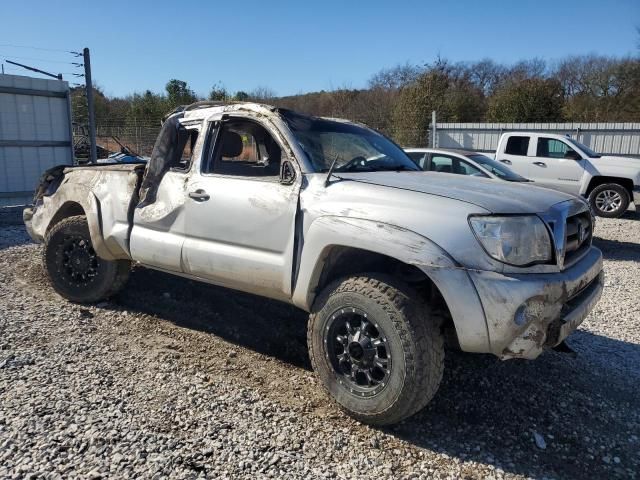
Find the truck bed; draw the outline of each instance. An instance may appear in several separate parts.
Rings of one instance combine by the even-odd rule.
[[[55,215],[70,211],[74,214],[85,214],[91,230],[95,231],[97,237],[102,237],[104,243],[97,246],[105,258],[129,258],[129,238],[135,206],[138,202],[139,187],[144,172],[145,164],[96,164],[98,165],[58,166],[46,171],[42,176],[35,195],[32,208],[26,210],[24,215],[30,234],[34,240],[42,241]]]

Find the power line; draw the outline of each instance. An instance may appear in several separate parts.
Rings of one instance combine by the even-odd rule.
[[[50,60],[38,58],[19,56],[0,54],[0,56],[7,58],[13,58],[18,59],[35,61],[51,63],[68,64],[74,65],[77,63],[73,62],[56,60]]]
[[[78,52],[73,52],[69,50],[57,49],[38,47],[20,45],[8,44],[0,44],[0,47],[21,48],[22,48],[45,51],[60,52],[75,54]]]

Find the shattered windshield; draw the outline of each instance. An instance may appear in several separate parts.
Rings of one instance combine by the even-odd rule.
[[[518,182],[525,182],[529,180],[511,170],[503,164],[484,155],[475,154],[473,155],[468,155],[468,157],[493,174],[504,180]]]
[[[281,112],[296,139],[311,161],[316,172],[327,172],[335,159],[336,162],[333,172],[364,172],[387,171],[419,171],[419,169],[406,153],[391,141],[382,135],[370,129],[351,124],[306,116],[287,111]]]

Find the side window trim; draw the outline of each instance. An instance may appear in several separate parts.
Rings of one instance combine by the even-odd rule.
[[[533,144],[534,146],[536,142],[531,141],[534,137],[526,135],[509,135],[506,139],[504,154],[509,155],[525,157],[530,156],[530,151]],[[509,144],[511,140],[516,139],[526,139],[527,145],[526,149],[520,149],[521,151],[524,150],[524,153],[514,153],[509,151]]]
[[[541,141],[546,141],[548,145],[553,141],[558,142],[566,147],[565,153],[571,151],[577,152],[576,149],[566,142],[562,140],[554,138],[539,136],[537,140],[535,155],[536,157],[549,158],[560,159],[565,157],[550,156],[550,154],[546,156],[544,155],[540,155],[540,151]],[[549,149],[547,147],[547,153],[549,153]]]
[[[277,135],[273,135],[263,123],[252,118],[248,118],[243,116],[233,116],[225,114],[220,120],[214,120],[210,122],[211,126],[209,127],[212,131],[212,135],[208,135],[207,140],[208,144],[206,147],[206,161],[202,161],[200,171],[202,175],[241,179],[248,179],[271,182],[280,180],[280,169],[278,169],[278,174],[266,176],[236,175],[219,171],[216,170],[218,155],[218,150],[221,144],[221,133],[223,132],[225,124],[235,121],[243,121],[253,123],[263,128],[280,149],[281,153],[281,162],[289,161],[284,149]],[[204,159],[204,150],[202,159]]]
[[[202,150],[200,166],[200,174],[205,175],[209,175],[213,174],[212,164],[220,130],[220,126],[221,122],[218,120],[212,120],[214,121],[209,121],[207,127],[206,142]]]

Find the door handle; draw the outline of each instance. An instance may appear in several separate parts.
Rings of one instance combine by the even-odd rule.
[[[200,189],[197,190],[189,193],[189,197],[199,202],[201,202],[206,201],[210,199],[210,195],[205,192],[204,190]]]
[[[511,161],[506,159],[502,159],[502,160],[499,161],[503,163],[505,164],[510,165],[513,163]]]
[[[533,162],[533,164],[538,166],[541,167],[545,167],[547,166],[546,163],[542,162]]]

